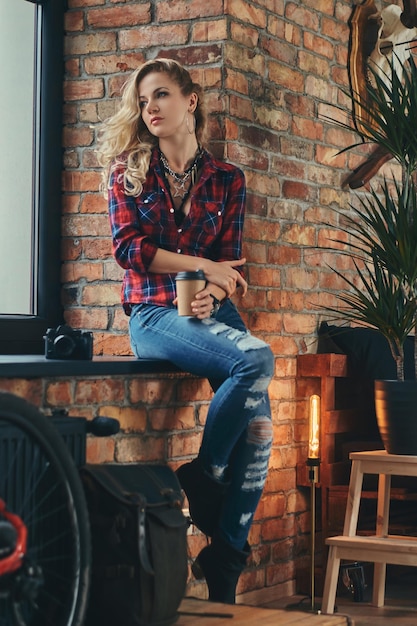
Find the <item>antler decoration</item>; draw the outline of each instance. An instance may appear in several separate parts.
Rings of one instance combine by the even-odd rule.
[[[349,74],[351,90],[354,95],[353,102],[353,116],[356,128],[363,135],[367,134],[362,122],[370,124],[371,120],[360,103],[368,96],[366,87],[369,71],[369,62],[372,62],[373,70],[379,71],[382,78],[387,75],[390,61],[390,57],[394,62],[403,63],[410,54],[410,48],[407,44],[417,36],[417,5],[416,0],[403,0],[403,11],[397,5],[391,4],[379,12],[373,0],[366,0],[354,8],[350,22],[351,32],[349,58]],[[355,189],[365,185],[392,156],[387,150],[378,146],[374,151],[365,161],[348,176],[343,185]],[[365,108],[370,108],[370,103],[367,98]],[[395,57],[391,57],[395,46]]]

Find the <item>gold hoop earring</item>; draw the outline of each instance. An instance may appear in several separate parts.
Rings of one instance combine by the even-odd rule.
[[[190,128],[189,121],[189,117],[187,114],[186,119],[186,126],[189,134],[194,134],[196,127],[196,122],[195,115],[191,113],[191,117],[193,121],[192,124],[192,128]]]

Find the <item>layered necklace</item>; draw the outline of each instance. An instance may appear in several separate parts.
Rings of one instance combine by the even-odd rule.
[[[196,182],[201,160],[203,153],[201,147],[199,147],[191,165],[181,173],[175,172],[170,166],[163,152],[159,149],[159,157],[165,179],[168,183],[168,187],[175,213],[174,217],[177,225],[181,224],[185,216],[183,210],[185,204],[189,197],[192,188]],[[176,206],[175,198],[180,198],[180,204]],[[171,180],[167,179],[170,175]]]

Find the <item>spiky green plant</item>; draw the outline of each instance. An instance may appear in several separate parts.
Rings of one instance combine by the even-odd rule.
[[[355,130],[361,140],[342,150],[344,152],[364,143],[374,144],[386,150],[401,165],[401,182],[395,178],[391,184],[385,177],[381,185],[371,189],[368,197],[359,199],[359,207],[351,205],[352,215],[346,218],[346,226],[341,229],[350,235],[351,241],[348,254],[352,257],[359,280],[358,284],[336,270],[337,274],[346,282],[348,290],[337,296],[343,304],[342,308],[327,308],[350,321],[375,328],[387,339],[397,366],[397,378],[404,381],[404,345],[407,337],[413,330],[416,337],[413,362],[417,363],[417,201],[415,177],[417,166],[417,69],[414,58],[410,57],[399,76],[391,63],[391,76],[381,76],[371,68],[372,79],[367,86],[367,100],[358,94],[351,95],[354,104],[362,105],[363,117]],[[340,126],[352,130],[351,126],[340,122]]]

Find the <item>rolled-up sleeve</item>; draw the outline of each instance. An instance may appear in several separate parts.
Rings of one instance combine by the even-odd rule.
[[[116,172],[112,175],[110,188],[108,193],[109,213],[112,234],[113,254],[118,264],[125,269],[131,269],[139,273],[146,273],[157,251],[157,247],[148,236],[142,233],[136,205],[135,198],[125,194],[120,174]]]

